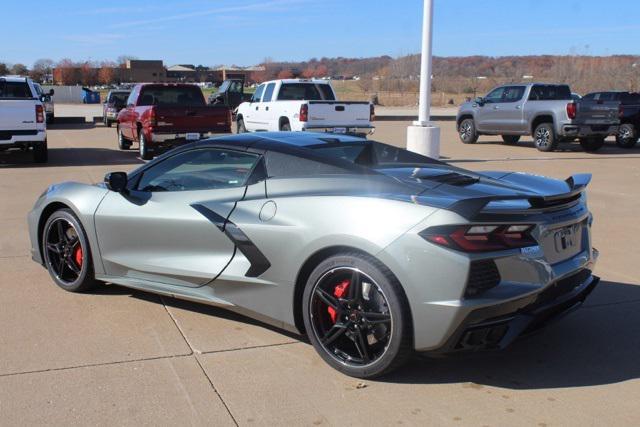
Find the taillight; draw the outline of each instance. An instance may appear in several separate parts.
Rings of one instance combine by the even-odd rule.
[[[577,110],[577,106],[576,103],[572,102],[570,103],[568,103],[566,107],[567,115],[569,119],[575,119]]]
[[[483,252],[504,250],[524,247],[536,245],[537,243],[530,233],[534,226],[529,224],[522,225],[518,224],[494,225],[438,226],[429,228],[419,233],[421,237],[430,242],[439,245],[466,252]]]
[[[302,122],[307,122],[308,120],[308,104],[302,104],[300,108],[299,117],[299,121]]]
[[[157,121],[156,112],[154,107],[152,107],[149,111],[148,122],[150,127],[151,126],[155,126],[157,125]]]
[[[374,104],[370,104],[370,122],[373,122],[375,119],[375,108]]]
[[[39,123],[43,123],[45,122],[44,109],[42,105],[36,105],[35,108],[36,118],[36,122]]]

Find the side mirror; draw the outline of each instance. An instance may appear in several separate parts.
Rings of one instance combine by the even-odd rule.
[[[124,192],[126,189],[128,178],[127,174],[124,172],[111,172],[106,174],[104,178],[104,182],[107,188],[112,191],[120,193]]]
[[[54,93],[54,89],[50,89],[49,92],[48,96],[49,94],[49,96],[53,96],[55,92]]]
[[[481,106],[484,105],[485,102],[483,98],[481,97],[476,97],[474,100],[475,103]]]

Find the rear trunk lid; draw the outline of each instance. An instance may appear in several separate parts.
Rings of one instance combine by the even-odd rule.
[[[213,132],[229,132],[231,128],[230,111],[228,107],[221,105],[211,105],[209,106],[196,106],[174,107],[159,106],[155,107],[154,106],[157,124],[154,129],[158,132],[168,132],[183,133],[196,132],[200,133]]]
[[[371,111],[369,102],[363,102],[355,101],[351,102],[329,101],[308,101],[308,126],[341,127],[366,127],[371,125],[370,118]]]
[[[581,100],[576,103],[576,116],[572,123],[579,125],[611,125],[619,123],[619,107],[620,103],[616,101],[586,100]]]

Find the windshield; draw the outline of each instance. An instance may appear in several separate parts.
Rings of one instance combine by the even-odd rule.
[[[116,93],[113,93],[110,95],[109,102],[114,104],[117,105],[125,105],[127,99],[129,95],[129,92],[120,92]]]
[[[140,95],[138,105],[145,106],[151,105],[160,106],[205,106],[206,104],[201,90],[195,86],[149,86],[143,87]]]

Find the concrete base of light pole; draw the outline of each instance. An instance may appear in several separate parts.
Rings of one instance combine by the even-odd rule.
[[[439,159],[440,155],[440,128],[430,123],[413,122],[415,123],[407,128],[407,150],[436,159]]]

